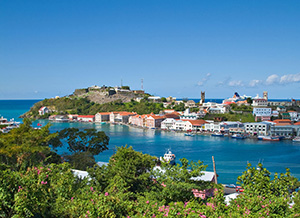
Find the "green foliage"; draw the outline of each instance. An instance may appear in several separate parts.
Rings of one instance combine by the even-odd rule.
[[[95,129],[86,129],[82,130],[82,131],[77,128],[68,128],[61,130],[59,133],[59,137],[60,139],[68,144],[68,148],[70,152],[74,153],[79,152],[88,152],[92,154],[93,155],[97,155],[101,152],[108,149],[109,139],[109,137],[102,131],[98,131]]]
[[[248,106],[243,104],[243,105],[232,104],[230,105],[231,109],[231,110],[238,111],[248,112],[252,112],[253,111],[253,107],[252,106]]]
[[[163,102],[167,102],[167,99],[165,97],[161,97],[161,101]]]
[[[252,100],[249,96],[247,99],[246,99],[248,104],[252,104],[253,101]]]
[[[192,113],[193,112],[199,112],[199,108],[197,107],[193,107],[195,108],[190,108],[190,112]]]
[[[227,113],[225,114],[206,114],[204,118],[206,120],[212,120],[216,117],[223,117],[225,121],[232,121],[249,122],[255,122],[254,116],[250,113],[235,114],[233,113]]]
[[[0,170],[0,217],[60,217],[64,218],[87,217],[99,217],[103,218],[120,217],[161,217],[200,217],[204,218],[211,217],[215,218],[240,217],[299,217],[300,211],[300,197],[298,193],[289,194],[299,186],[299,181],[290,175],[289,170],[284,174],[275,174],[272,180],[270,172],[261,166],[257,169],[248,165],[247,169],[238,179],[245,191],[227,205],[225,204],[222,186],[202,181],[196,181],[190,178],[201,175],[201,171],[207,167],[201,162],[190,162],[184,158],[180,160],[181,164],[173,166],[164,164],[160,167],[165,171],[152,170],[157,161],[155,157],[135,151],[130,147],[119,147],[116,152],[111,158],[107,166],[89,168],[89,178],[79,178],[74,175],[68,163],[41,165],[15,170],[10,169]],[[192,189],[204,190],[205,189],[214,188],[214,196],[203,199],[194,197]],[[293,201],[293,206],[288,205]]]
[[[179,105],[176,105],[172,108],[176,111],[184,111],[185,110],[185,106],[184,103],[180,103]]]
[[[289,169],[286,169],[286,173],[278,175],[276,172],[273,180],[271,180],[270,173],[266,168],[263,168],[262,164],[259,164],[257,168],[251,166],[251,164],[248,164],[247,169],[239,178],[238,176],[238,181],[245,189],[245,193],[261,196],[279,196],[287,198],[290,194],[290,191],[294,191],[298,187],[300,186],[300,182],[294,177],[290,175]]]
[[[94,115],[99,112],[103,112],[122,111],[137,112],[138,114],[159,113],[159,111],[163,110],[164,108],[162,103],[156,103],[148,102],[148,100],[142,100],[141,102],[137,102],[133,100],[127,103],[123,103],[120,99],[113,102],[103,104],[99,104],[92,102],[86,98],[64,97],[63,98],[53,99],[46,99],[42,101],[36,103],[25,116],[36,118],[48,118],[52,114],[75,114],[84,115],[89,114]],[[55,110],[55,112],[47,114],[41,116],[37,113],[41,106],[46,106]]]
[[[121,89],[130,90],[130,87],[128,86],[121,86]]]
[[[47,161],[52,155],[57,156],[50,149],[49,145],[53,139],[57,137],[58,134],[56,133],[51,134],[49,130],[50,124],[48,124],[40,129],[34,129],[31,125],[31,121],[25,118],[19,128],[12,129],[9,133],[0,135],[0,158],[1,162],[9,167],[18,168],[23,167],[27,168],[29,166],[35,165],[41,162]]]
[[[75,169],[86,170],[87,167],[91,167],[96,163],[93,155],[97,155],[101,152],[108,149],[109,137],[102,131],[98,131],[95,129],[88,129],[80,130],[77,128],[67,128],[60,131],[58,136],[55,140],[59,140],[63,143],[55,143],[61,146],[66,145],[71,154],[64,155],[65,160],[69,162]]]
[[[181,164],[179,164],[172,166],[166,163],[162,163],[161,167],[162,171],[158,170],[153,170],[153,177],[156,178],[156,182],[159,184],[158,191],[156,190],[151,194],[161,201],[165,201],[167,203],[174,201],[187,201],[193,197],[192,189],[196,189],[201,190],[212,188],[211,183],[202,181],[197,181],[190,178],[196,177],[201,175],[201,171],[205,170],[206,166],[200,161],[196,162],[190,162],[184,158],[180,160]]]

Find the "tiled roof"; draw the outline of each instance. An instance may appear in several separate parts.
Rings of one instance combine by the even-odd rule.
[[[106,115],[110,115],[111,112],[100,112],[96,114]]]
[[[78,118],[94,118],[96,116],[94,115],[78,115]]]
[[[209,123],[204,120],[182,120],[184,121],[188,121],[189,122],[194,126],[200,126],[206,123]]]

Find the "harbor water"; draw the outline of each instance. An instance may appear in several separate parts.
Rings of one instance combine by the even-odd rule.
[[[255,166],[260,162],[272,173],[284,173],[286,168],[290,168],[292,175],[300,179],[300,143],[294,142],[287,140],[276,142],[259,141],[251,139],[240,140],[223,137],[217,137],[198,135],[194,137],[185,136],[184,133],[168,132],[158,130],[144,129],[123,125],[105,124],[83,123],[52,123],[51,132],[55,132],[70,127],[74,127],[82,129],[89,128],[95,128],[100,131],[104,131],[110,138],[109,150],[107,150],[95,157],[96,161],[102,161],[107,162],[118,146],[122,146],[126,145],[131,146],[136,150],[145,153],[159,157],[162,156],[169,148],[176,156],[176,162],[178,163],[180,158],[184,158],[195,161],[203,161],[209,171],[213,171],[212,160],[212,156],[214,156],[218,175],[218,182],[225,183],[236,183],[237,177],[245,171],[248,162]],[[28,110],[37,100],[17,101],[0,100],[0,114],[7,118],[15,118],[17,121],[20,115]],[[33,125],[37,127],[37,123],[44,125],[49,122],[46,120],[34,121]],[[67,148],[60,148],[57,152],[62,153],[67,152]]]

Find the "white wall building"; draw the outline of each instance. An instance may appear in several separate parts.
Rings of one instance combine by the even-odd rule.
[[[257,106],[260,107],[266,107],[268,105],[268,101],[266,99],[260,98],[255,98],[257,99],[253,99],[252,106],[257,107]]]
[[[186,122],[188,121],[178,120],[177,120],[174,125],[173,129],[179,131],[185,131],[186,126]]]
[[[45,107],[41,107],[39,110],[39,115],[43,115],[47,113],[50,113],[50,111],[47,107],[43,106]]]
[[[254,108],[253,109],[253,115],[258,116],[271,116],[272,114],[272,110],[271,108],[261,107],[256,107]]]
[[[253,122],[249,123],[245,123],[244,126],[246,133],[248,133],[252,135],[269,135],[270,128],[271,124],[266,122]]]
[[[298,118],[298,113],[295,111],[288,111],[288,112],[290,115],[292,121],[296,121],[296,123],[299,119]]]
[[[169,130],[174,129],[175,129],[175,125],[176,121],[174,118],[169,118],[165,119],[165,120],[161,122],[161,129]]]
[[[205,131],[216,132],[220,132],[221,130],[220,123],[216,123],[212,121],[208,121],[207,119],[207,122],[209,122],[204,124],[204,129]]]

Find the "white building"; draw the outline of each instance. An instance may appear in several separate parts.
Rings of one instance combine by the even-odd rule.
[[[253,115],[258,116],[271,116],[272,114],[272,110],[271,108],[261,107],[256,107],[254,108],[253,109]]]
[[[200,118],[200,114],[194,112],[190,113],[190,109],[188,107],[180,117],[180,119],[192,120],[196,120]]]
[[[173,128],[174,130],[181,131],[185,131],[186,126],[186,122],[188,121],[178,120],[175,122],[175,124]]]
[[[101,122],[110,121],[110,112],[104,112],[100,113],[100,112],[96,114],[95,117],[95,122]]]
[[[161,129],[169,130],[174,129],[175,129],[175,125],[176,121],[174,118],[168,118],[164,120],[161,122]]]
[[[95,120],[95,116],[93,115],[78,115],[77,120],[83,122],[94,122]]]
[[[292,121],[296,121],[296,123],[299,119],[298,118],[298,113],[295,111],[288,111],[288,112],[290,115],[290,117]]]
[[[245,123],[244,125],[246,133],[248,133],[252,135],[269,135],[269,134],[271,123],[267,122],[253,122],[249,123]]]
[[[46,107],[44,106],[40,108],[39,111],[39,115],[43,115],[47,113],[50,113],[50,110]]]
[[[253,98],[252,106],[257,107],[266,107],[268,105],[268,101],[266,99],[260,98],[255,98],[254,100]]]
[[[207,123],[204,124],[204,129],[205,131],[216,132],[220,132],[221,130],[220,123],[216,123],[213,121],[207,120]]]

